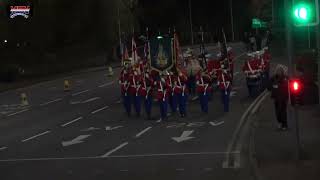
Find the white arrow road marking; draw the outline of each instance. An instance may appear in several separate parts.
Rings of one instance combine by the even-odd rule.
[[[90,136],[92,135],[81,135],[72,140],[68,141],[66,141],[62,142],[62,146],[65,147],[77,144],[83,143],[83,140],[89,137]]]
[[[101,88],[112,85],[113,83],[114,85],[114,81],[110,81],[112,82],[109,82],[105,84],[103,84],[97,87]]]
[[[62,100],[62,98],[60,98],[53,100],[39,105],[41,106],[45,106],[50,104],[53,103],[57,102]]]
[[[72,94],[72,96],[76,96],[84,93],[89,92],[89,90],[85,90],[77,93]]]
[[[105,158],[109,156],[113,153],[117,151],[127,145],[128,145],[128,142],[126,142],[120,145],[114,149],[101,156],[103,158]]]
[[[190,137],[190,135],[195,131],[191,130],[193,131],[184,131],[180,137],[172,137],[173,140],[179,143],[185,141],[195,138],[196,137]]]
[[[138,138],[139,137],[151,129],[153,127],[147,127],[147,128],[143,130],[137,134],[136,134],[135,138]]]
[[[224,121],[220,121],[222,122],[211,122],[209,123],[213,126],[218,126],[224,124]]]
[[[0,151],[2,151],[8,148],[9,147],[2,147],[1,146]]]
[[[83,117],[79,117],[69,122],[62,125],[60,126],[64,127],[75,122],[80,120],[84,118]]]
[[[91,131],[100,130],[100,128],[91,127],[86,129],[84,129],[80,131],[86,132],[87,131]]]
[[[22,142],[25,142],[36,138],[46,134],[50,133],[50,131],[47,131],[39,134],[26,139],[22,140]]]
[[[95,101],[102,98],[98,97],[93,97],[95,98],[91,98],[80,103],[82,103],[83,104]]]
[[[13,113],[8,115],[8,117],[12,116],[23,113],[24,112],[29,111],[29,109],[24,109],[24,110]]]
[[[109,108],[109,106],[105,106],[105,107],[98,109],[92,112],[91,113],[91,114],[95,114],[108,108]]]
[[[110,131],[118,129],[124,127],[122,126],[118,126],[111,128],[113,127],[108,126],[104,129],[106,129],[106,131]]]

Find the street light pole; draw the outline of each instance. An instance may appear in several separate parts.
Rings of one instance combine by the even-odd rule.
[[[235,39],[234,26],[233,8],[233,0],[230,0],[230,4],[229,2],[230,6],[230,11],[231,23],[232,37],[232,41],[236,40]]]
[[[288,67],[288,74],[289,78],[291,78],[295,76],[295,72],[293,64],[293,53],[292,34],[292,28],[291,11],[292,4],[290,4],[289,0],[284,0],[284,6],[286,10],[289,10],[286,13],[286,33],[287,47]],[[298,161],[300,158],[301,153],[300,144],[300,139],[298,115],[298,110],[296,106],[295,106],[291,108],[288,108],[288,111],[289,119],[294,127],[295,134],[296,136],[295,140],[296,148],[296,157]],[[290,98],[290,93],[289,96]]]
[[[191,44],[193,45],[194,44],[193,29],[192,14],[192,5],[191,0],[189,0],[189,17],[190,25],[191,39]]]

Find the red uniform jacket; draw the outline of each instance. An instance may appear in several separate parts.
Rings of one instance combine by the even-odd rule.
[[[261,71],[260,66],[261,61],[259,59],[255,58],[252,59],[246,62],[245,63],[243,67],[243,70],[247,77],[250,78],[255,78],[259,76]]]
[[[124,71],[123,69],[120,74],[119,81],[120,86],[121,90],[122,95],[123,93],[127,93],[129,86],[129,73]]]
[[[230,70],[233,71],[234,67],[234,58],[235,58],[233,53],[234,52],[230,51],[228,53],[228,58]]]
[[[198,93],[207,93],[212,91],[211,82],[211,80],[209,76],[205,76],[199,75],[196,77],[197,83],[196,82],[197,86],[196,90],[197,92]]]
[[[175,83],[174,93],[176,94],[180,94],[180,93],[184,94],[188,93],[187,86],[186,88],[187,81],[187,79],[188,81],[187,76],[183,75],[181,76],[177,76]]]
[[[158,101],[163,101],[168,99],[169,93],[167,92],[168,84],[167,82],[163,82],[160,80],[158,80],[154,82],[154,86],[156,87],[157,93],[157,97]]]
[[[144,78],[142,81],[142,85],[140,89],[139,90],[139,95],[143,97],[146,97],[152,95],[152,93],[154,86],[154,81],[149,75],[149,78]]]
[[[231,90],[231,78],[229,74],[224,72],[220,74],[217,79],[219,88],[222,90]]]
[[[130,87],[129,88],[129,94],[133,96],[135,95],[139,95],[139,91],[142,86],[142,77],[139,75],[135,76],[134,74],[131,74],[129,78]]]
[[[169,94],[172,94],[174,91],[175,87],[175,83],[176,79],[177,79],[175,75],[168,75],[166,78],[166,80],[168,88],[167,90]]]

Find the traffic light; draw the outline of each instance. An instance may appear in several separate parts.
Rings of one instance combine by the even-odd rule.
[[[293,79],[289,81],[289,87],[290,95],[291,105],[295,106],[298,105],[303,105],[303,87],[302,83],[300,79]]]
[[[318,0],[293,0],[293,11],[292,13],[294,21],[294,25],[297,26],[314,26],[319,24],[319,4]]]

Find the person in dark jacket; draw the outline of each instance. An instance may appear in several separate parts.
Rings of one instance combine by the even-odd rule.
[[[276,72],[276,75],[271,78],[270,84],[268,89],[271,91],[271,97],[274,101],[276,117],[279,124],[279,129],[283,130],[287,130],[288,126],[287,121],[287,106],[289,97],[288,88],[288,79],[283,68],[278,68]]]

